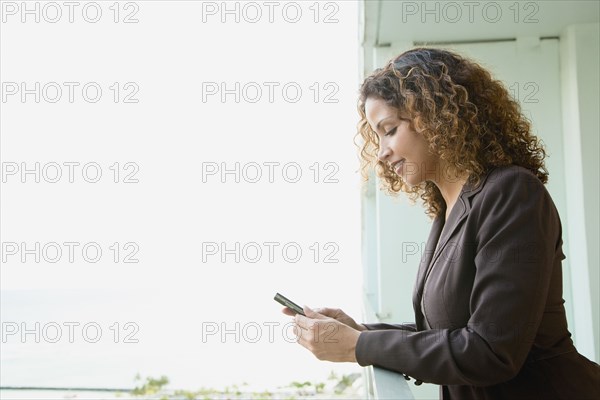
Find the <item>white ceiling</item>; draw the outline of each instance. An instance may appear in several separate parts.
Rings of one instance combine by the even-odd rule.
[[[389,0],[365,0],[364,8],[365,16],[365,39],[375,46],[401,42],[451,42],[513,39],[526,36],[543,37],[558,37],[565,27],[572,24],[596,22],[600,21],[600,0],[578,1],[411,1]],[[434,10],[430,14],[424,10]]]

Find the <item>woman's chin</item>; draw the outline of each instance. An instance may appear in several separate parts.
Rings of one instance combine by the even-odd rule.
[[[399,177],[406,186],[408,186],[408,188],[413,188],[413,187],[418,185],[418,182],[415,182],[414,176],[412,175],[407,176],[405,175],[398,175]]]

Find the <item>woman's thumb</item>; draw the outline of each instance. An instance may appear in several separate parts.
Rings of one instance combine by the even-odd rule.
[[[304,304],[303,308],[305,312],[306,316],[316,319],[322,319],[327,317],[321,314],[317,311],[315,311],[319,309],[314,310],[309,307],[305,305]]]

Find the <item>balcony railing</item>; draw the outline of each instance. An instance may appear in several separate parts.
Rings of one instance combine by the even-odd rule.
[[[405,377],[401,374],[377,367],[370,366],[365,369],[365,374],[364,378],[367,398],[374,399],[412,400],[414,397],[412,392]],[[369,299],[365,294],[363,301],[364,315],[367,323],[373,323],[380,322],[377,318]]]

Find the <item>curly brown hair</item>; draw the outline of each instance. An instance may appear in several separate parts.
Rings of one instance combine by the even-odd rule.
[[[527,168],[545,184],[548,180],[548,172],[543,164],[546,154],[542,141],[532,134],[530,122],[522,113],[519,103],[513,99],[501,81],[494,79],[488,71],[478,64],[451,51],[433,48],[416,48],[405,52],[389,61],[386,66],[377,69],[363,81],[359,91],[358,110],[361,117],[354,141],[360,151],[361,174],[365,182],[369,179],[368,167],[375,163],[375,171],[381,179],[381,189],[386,189],[388,194],[394,195],[401,191],[407,193],[413,204],[420,195],[425,207],[426,214],[432,219],[445,209],[445,202],[436,184],[427,180],[416,186],[410,187],[385,162],[378,160],[379,139],[366,120],[365,101],[370,97],[382,99],[389,105],[398,109],[398,114],[410,115],[411,128],[424,137],[428,143],[430,151],[446,162],[451,170],[460,175],[466,175],[470,184],[477,186],[482,176],[490,167],[514,164]],[[362,136],[362,145],[355,141]]]

